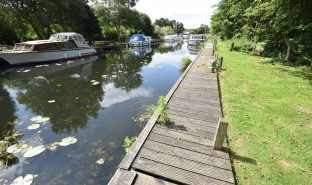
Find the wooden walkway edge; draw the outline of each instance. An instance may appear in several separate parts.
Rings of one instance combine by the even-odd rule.
[[[156,122],[162,110],[156,110],[151,118],[148,122],[132,147],[120,163],[116,172],[109,183],[111,185],[129,185],[133,184],[137,185],[162,184],[235,184],[228,152],[213,150],[213,142],[219,118],[222,118],[219,95],[217,74],[209,72],[208,66],[213,50],[212,45],[208,45],[202,49],[198,56],[188,67],[174,85],[165,98],[169,108],[169,115],[171,122],[169,125],[161,125]],[[222,146],[226,147],[225,141]]]

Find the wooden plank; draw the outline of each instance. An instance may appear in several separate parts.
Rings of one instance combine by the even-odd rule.
[[[218,119],[218,116],[213,117],[207,116],[209,115],[193,114],[189,113],[180,111],[172,110],[170,109],[168,110],[169,116],[174,115],[181,116],[189,118],[191,118],[199,120],[213,122],[217,123]]]
[[[210,133],[215,134],[216,130],[216,126],[212,125],[208,126],[210,125],[204,126],[206,125],[200,125],[189,122],[182,120],[171,119],[170,121],[171,121],[170,125],[172,125],[180,127],[186,127],[186,128],[191,130],[195,132],[200,131],[206,132]]]
[[[214,90],[210,89],[210,90],[202,88],[203,89],[199,89],[185,88],[178,88],[178,91],[177,89],[176,93],[178,92],[182,92],[186,93],[199,95],[202,94],[206,95],[206,94],[210,96],[214,96],[218,98],[219,98],[219,92],[216,90]]]
[[[224,118],[219,118],[218,125],[214,139],[214,141],[213,148],[217,150],[222,150],[224,141],[227,133],[228,123],[228,121]]]
[[[213,136],[211,139],[199,137],[193,136],[178,132],[161,128],[159,127],[155,127],[152,131],[152,133],[160,134],[161,135],[173,137],[178,139],[200,144],[210,146],[212,146]]]
[[[178,98],[182,100],[194,101],[192,102],[195,104],[199,104],[197,103],[204,104],[209,104],[215,106],[219,106],[220,108],[220,102],[215,100],[207,99],[202,99],[194,97],[186,97],[175,95],[174,98]]]
[[[188,122],[192,124],[200,125],[208,127],[215,128],[217,127],[217,122],[209,120],[201,120],[193,118],[182,116],[184,115],[178,115],[170,114],[170,120],[174,122],[180,122],[178,121]]]
[[[173,146],[193,151],[199,153],[200,153],[225,159],[229,160],[229,156],[228,153],[221,151],[213,150],[212,145],[208,146],[190,142],[168,136],[158,135],[160,134],[154,134],[152,133],[148,138],[148,140]]]
[[[231,183],[234,183],[234,180],[233,175],[231,171],[220,168],[213,166],[190,160],[160,152],[144,148],[142,148],[138,156],[138,157],[150,160],[175,167],[188,171],[194,172],[202,175]],[[140,164],[141,163],[137,162],[137,168],[141,169],[140,168]],[[139,158],[138,160],[135,161],[139,161]]]
[[[167,125],[156,124],[155,127],[158,127],[164,129],[172,130],[173,131],[178,132],[189,135],[198,137],[207,138],[212,140],[214,138],[215,134],[214,133],[204,132],[206,131],[197,130],[193,128],[189,128],[182,125],[171,124],[171,123]]]
[[[154,177],[143,173],[137,172],[135,173],[137,173],[137,177],[135,183],[134,181],[134,185],[178,185],[174,183],[173,183],[157,178]]]
[[[133,164],[133,168],[141,170],[141,171],[151,173],[164,178],[171,179],[180,183],[186,184],[203,185],[227,185],[234,184],[228,182],[222,181],[209,177],[202,175],[189,171],[188,171],[178,168],[172,166],[166,165],[149,160],[142,158],[137,159]]]
[[[185,112],[197,115],[197,114],[200,115],[206,115],[210,117],[221,117],[221,111],[209,110],[210,109],[193,108],[192,106],[188,106],[182,107],[184,106],[178,106],[169,104],[169,110],[173,110],[183,112]]]
[[[109,181],[108,185],[131,185],[133,182],[136,176],[136,173],[133,171],[129,171],[121,169],[117,169],[116,173],[114,175],[110,181]]]
[[[149,134],[153,128],[162,110],[156,110],[146,125],[143,130],[137,138],[136,141],[126,155],[121,162],[118,167],[122,169],[129,170],[131,165],[139,151],[142,146],[143,146],[144,142]],[[168,103],[170,99],[186,75],[193,65],[195,63],[196,59],[187,67],[187,68],[179,78],[175,84],[173,86],[165,97],[166,103]],[[200,55],[201,51],[197,57],[197,59]]]
[[[220,107],[219,105],[214,105],[203,103],[196,103],[196,104],[190,100],[177,98],[178,97],[173,97],[169,102],[168,106],[173,105],[174,107],[174,105],[183,107],[192,105],[192,107],[197,108],[207,109],[210,110],[217,111],[221,112]]]
[[[171,155],[190,160],[202,163],[231,171],[232,169],[230,161],[225,159],[220,158],[196,152],[190,150],[172,146],[161,143],[156,142],[149,140],[147,140],[143,148],[147,148],[148,149],[153,150]]]

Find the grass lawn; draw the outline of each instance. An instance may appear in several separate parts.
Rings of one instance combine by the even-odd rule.
[[[312,180],[312,70],[306,67],[291,67],[279,63],[271,64],[266,64],[261,62],[264,58],[243,53],[229,51],[230,41],[219,42],[218,55],[224,57],[223,71],[220,74],[223,107],[225,116],[230,122],[229,133],[229,142],[238,184],[249,184],[253,185],[266,184],[311,184]]]

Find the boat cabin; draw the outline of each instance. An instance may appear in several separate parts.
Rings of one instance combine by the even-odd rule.
[[[71,50],[79,48],[89,48],[89,47],[82,35],[75,33],[59,33],[51,36],[49,40],[42,40],[32,41],[17,43],[14,48],[13,51],[20,52],[28,52],[35,51],[40,52],[45,51],[66,50]]]
[[[206,36],[205,34],[195,34],[190,36],[190,40],[205,40]]]

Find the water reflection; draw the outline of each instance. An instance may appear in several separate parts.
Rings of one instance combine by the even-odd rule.
[[[131,50],[131,54],[134,56],[142,58],[143,57],[144,57],[152,52],[152,48],[149,46],[147,47],[133,47],[129,50]]]
[[[68,137],[76,137],[77,143],[65,147],[59,146],[54,150],[47,149],[39,155],[27,159],[20,153],[11,155],[12,161],[8,166],[0,163],[0,179],[7,180],[9,185],[16,177],[28,174],[38,174],[33,184],[106,184],[124,155],[122,144],[125,137],[139,134],[142,128],[132,119],[137,116],[143,106],[157,101],[158,96],[166,94],[180,75],[181,58],[188,53],[186,45],[178,44],[174,47],[162,45],[156,48],[144,48],[136,51],[132,50],[105,54],[102,59],[92,58],[64,63],[44,65],[34,67],[13,69],[0,74],[0,106],[1,110],[0,121],[0,137],[3,141],[5,136],[22,133],[9,141],[8,144],[25,143],[32,147],[42,145],[47,148],[56,142]],[[34,122],[30,120],[36,116],[40,116],[50,118],[47,122],[41,123],[39,129],[31,130],[27,129]],[[97,163],[98,160],[105,161],[101,165]]]

